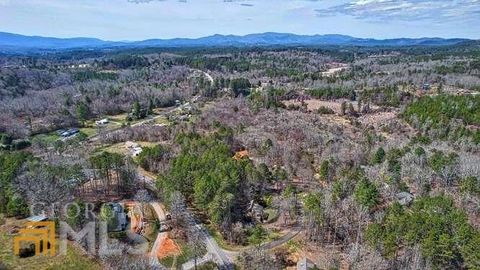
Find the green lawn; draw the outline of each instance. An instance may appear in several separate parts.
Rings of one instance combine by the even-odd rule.
[[[130,151],[126,148],[125,143],[121,142],[122,143],[118,143],[104,146],[96,148],[95,151],[97,153],[104,151],[112,153],[116,153],[126,155],[130,155]],[[137,142],[139,141],[135,142],[138,143],[140,147],[152,147],[156,145],[157,145],[157,143],[149,142]]]
[[[162,116],[164,117],[159,117],[155,119],[154,123],[156,124],[160,124],[169,125],[170,123],[170,122],[167,117]]]
[[[32,141],[36,140],[43,141],[47,143],[53,143],[59,139],[60,139],[60,136],[55,132],[51,132],[49,133],[43,134],[39,134],[32,137]]]
[[[128,122],[126,120],[128,116],[128,113],[123,113],[121,114],[110,116],[107,117],[112,121],[113,121],[120,123],[124,123]]]
[[[278,210],[271,208],[266,208],[265,211],[268,215],[268,219],[267,219],[266,223],[272,223],[276,221],[278,219],[279,215]]]
[[[83,127],[85,128],[80,128],[80,131],[86,135],[87,137],[91,137],[97,134],[97,132],[96,128],[88,127]]]

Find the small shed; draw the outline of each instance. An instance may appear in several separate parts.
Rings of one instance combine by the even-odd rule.
[[[28,221],[31,222],[40,222],[45,221],[47,220],[47,216],[45,215],[35,215],[37,216],[32,216],[27,218]]]
[[[101,125],[105,125],[109,123],[109,119],[106,118],[96,121],[96,125],[101,126]]]

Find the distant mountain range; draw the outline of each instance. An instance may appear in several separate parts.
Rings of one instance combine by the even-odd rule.
[[[343,35],[300,35],[284,33],[272,33],[272,32],[256,34],[251,34],[243,36],[229,35],[216,35],[194,39],[183,38],[167,39],[150,39],[141,41],[123,42],[108,41],[92,38],[59,38],[35,36],[27,36],[16,34],[0,32],[0,50],[60,50],[82,48],[90,48],[141,47],[223,47],[231,46],[238,47],[265,46],[312,46],[331,45],[354,46],[413,46],[417,45],[430,46],[437,46],[457,44],[469,40],[458,38],[451,39],[435,38],[420,38],[374,39],[359,38]]]

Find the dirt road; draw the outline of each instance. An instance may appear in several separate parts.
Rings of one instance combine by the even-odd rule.
[[[162,244],[162,242],[166,239],[167,235],[167,232],[159,232],[156,239],[154,243],[150,254],[151,258],[151,263],[158,266],[161,264],[160,263],[158,259],[158,249]],[[166,215],[162,205],[158,202],[151,202],[150,204],[154,210],[160,223],[166,220]]]

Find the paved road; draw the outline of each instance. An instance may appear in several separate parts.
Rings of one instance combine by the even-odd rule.
[[[247,251],[249,249],[245,249],[241,251],[233,251],[227,250],[220,248],[213,238],[206,231],[207,246],[208,254],[196,261],[198,266],[209,261],[210,260],[214,260],[218,265],[222,265],[227,266],[226,268],[221,268],[224,269],[233,269],[233,263],[236,257],[243,251]],[[288,233],[276,240],[263,244],[260,248],[267,250],[273,249],[286,243],[290,240],[297,236],[301,232],[301,227],[297,226]],[[192,259],[182,265],[182,270],[189,270],[194,268],[194,260]],[[228,266],[232,267],[230,268]]]
[[[234,268],[233,262],[240,253],[242,251],[235,251],[225,250],[220,247],[212,236],[208,232],[203,225],[193,218],[190,212],[187,211],[187,214],[194,225],[201,233],[208,253],[202,258],[197,260],[197,266],[213,259],[220,269],[225,269],[229,270]],[[284,244],[299,234],[301,228],[298,226],[288,233],[277,240],[262,245],[262,248],[267,249],[272,249]],[[155,179],[144,173],[140,169],[137,172],[139,179],[144,180],[146,188],[152,191],[157,191],[157,188],[155,184]],[[165,220],[165,213],[160,203],[154,202],[152,205],[160,220]],[[188,270],[194,268],[194,260],[192,259],[182,265],[182,269]],[[162,233],[160,233],[156,240],[154,246],[160,244],[165,235],[162,239]],[[156,249],[152,249],[152,251]]]
[[[240,253],[240,251],[231,251],[223,249],[217,244],[215,240],[201,224],[193,218],[189,212],[187,212],[195,226],[201,233],[208,253],[202,258],[197,260],[197,265],[200,265],[208,261],[212,260],[216,262],[220,269],[228,269],[226,270],[234,269],[233,262]],[[277,240],[262,245],[262,249],[272,249],[284,244],[299,234],[301,227],[297,226],[288,233]],[[142,179],[144,176],[146,187],[152,190],[156,190],[155,179],[139,171],[138,174]],[[192,259],[182,265],[182,269],[187,270],[194,268],[194,260]],[[165,218],[164,212],[159,203],[155,203],[160,207],[159,212],[154,208],[158,216]],[[161,238],[159,241],[160,235],[156,242],[161,243]]]
[[[150,252],[151,262],[152,266],[156,269],[157,268],[163,269],[165,266],[161,265],[157,255],[158,248],[165,240],[167,236],[167,232],[159,232]],[[138,179],[141,184],[145,183],[145,188],[155,191],[156,189],[155,183],[155,179],[145,174],[142,174],[143,171],[137,170]],[[159,222],[161,223],[166,220],[166,214],[163,206],[159,201],[155,201],[150,203],[156,214]]]
[[[198,266],[208,262],[214,260],[212,255],[209,253],[206,254],[206,255],[201,258],[197,259],[196,265]],[[193,259],[187,262],[182,265],[182,270],[190,270],[195,268],[195,263]]]
[[[171,107],[168,111],[163,111],[158,115],[148,118],[136,123],[131,125],[131,127],[135,127],[143,125],[151,121],[155,121],[155,120],[168,114],[173,112],[179,108],[177,107]],[[200,72],[204,74],[211,83],[215,82],[214,81],[213,77],[211,75],[204,71],[196,69],[191,69],[194,71]],[[94,142],[98,140],[99,134],[97,134],[88,138],[89,143],[90,142]],[[111,133],[125,128],[120,125],[119,127],[114,128],[107,131],[107,133]],[[194,103],[197,99],[198,101],[199,96],[196,96],[191,99]]]
[[[207,78],[212,84],[214,81],[212,76],[206,72],[202,71],[202,72]]]
[[[207,254],[203,257],[197,260],[197,265],[200,265],[209,261],[214,261],[220,269],[233,270],[234,268],[233,258],[227,255],[223,249],[219,247],[215,240],[208,232],[202,224],[195,220],[191,214],[188,211],[186,214],[186,219],[189,220],[190,226],[194,227],[200,234],[201,238],[202,239],[207,250]],[[192,259],[182,265],[182,269],[185,270],[193,269],[195,264],[194,258]]]
[[[289,232],[278,239],[265,244],[261,245],[261,248],[267,250],[275,248],[282,245],[286,243],[290,240],[292,239],[300,233],[302,227],[298,226],[294,228]]]
[[[189,69],[195,72],[202,73],[212,84],[214,81],[214,80],[212,76],[208,73],[202,70],[198,69]]]
[[[188,217],[201,234],[208,252],[212,257],[213,259],[221,269],[233,269],[233,257],[226,254],[224,250],[220,248],[214,239],[202,225],[192,217],[190,213],[185,213],[190,216]],[[146,187],[152,190],[156,190],[155,179],[143,173],[140,170],[136,173],[142,178],[142,181],[144,177]],[[153,203],[152,207],[153,206],[158,216],[165,218],[165,214],[159,203]],[[183,265],[182,264],[182,268],[191,269],[190,265],[191,266],[195,264],[191,259],[190,261]],[[198,259],[197,264],[204,263],[207,261],[199,260]],[[160,208],[158,212],[154,207]],[[161,242],[157,237],[157,241]]]
[[[212,255],[214,260],[217,264],[220,269],[226,269],[230,270],[230,269],[234,270],[234,264],[232,259],[228,256],[226,254],[218,245],[214,239],[202,225],[196,222],[195,226],[201,233],[203,238],[205,242],[208,253]]]

